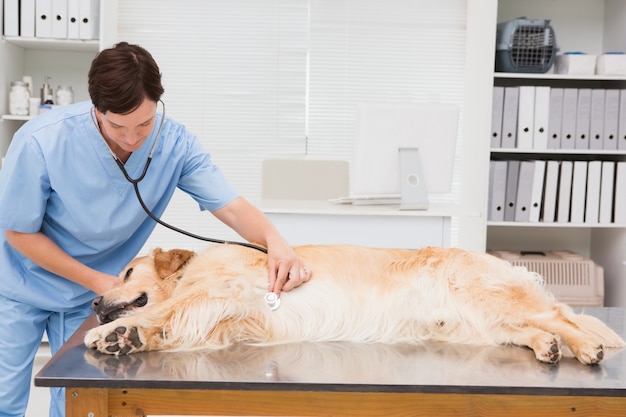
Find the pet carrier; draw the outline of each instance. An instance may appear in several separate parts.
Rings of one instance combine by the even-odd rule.
[[[540,252],[531,252],[500,250],[493,250],[488,252],[495,256],[508,261],[513,265],[526,267],[529,271],[535,272],[542,276],[548,290],[552,292],[558,300],[575,306],[604,306],[604,277],[603,268],[592,261],[576,253],[567,250]]]
[[[496,55],[495,70],[501,72],[530,73],[545,73],[552,67],[557,51],[556,39],[554,31],[550,24],[550,20],[540,19],[529,19],[523,17],[497,24],[496,47]]]

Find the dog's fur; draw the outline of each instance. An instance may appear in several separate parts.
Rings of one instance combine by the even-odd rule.
[[[459,250],[430,247],[418,250],[378,249],[353,246],[303,246],[294,248],[300,258],[313,272],[310,282],[281,295],[281,306],[273,312],[263,300],[268,286],[267,257],[262,252],[236,245],[216,245],[198,254],[183,250],[163,251],[157,248],[152,255],[133,260],[120,275],[122,284],[94,301],[94,308],[102,325],[90,330],[85,336],[85,344],[104,353],[123,354],[151,350],[191,350],[201,348],[219,349],[235,343],[260,344],[331,341],[402,343],[434,341],[476,345],[511,344],[530,347],[539,361],[556,364],[562,357],[561,342],[565,343],[579,361],[585,364],[596,364],[604,358],[604,348],[623,347],[625,342],[601,321],[591,316],[575,313],[567,305],[557,302],[543,286],[541,277],[490,255]]]

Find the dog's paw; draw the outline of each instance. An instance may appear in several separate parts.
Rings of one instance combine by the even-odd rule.
[[[143,350],[144,343],[141,340],[137,327],[120,325],[104,325],[93,329],[88,332],[85,338],[85,343],[87,347],[98,350],[103,353],[117,355],[124,355]]]
[[[570,345],[570,348],[575,357],[582,363],[588,365],[594,365],[600,363],[604,357],[604,347],[600,343],[600,345],[592,343],[586,343],[581,345],[573,346]]]
[[[541,342],[539,346],[533,348],[537,359],[542,362],[551,364],[558,363],[562,357],[562,353],[561,349],[560,344],[557,338],[547,338]]]

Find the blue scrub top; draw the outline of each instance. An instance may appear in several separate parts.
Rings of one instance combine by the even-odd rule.
[[[9,298],[53,311],[69,310],[94,298],[95,294],[79,285],[42,269],[8,245],[4,229],[26,233],[43,232],[71,256],[96,270],[115,275],[140,251],[156,224],[145,213],[138,202],[132,185],[123,176],[94,123],[91,102],[83,102],[49,111],[25,123],[14,135],[0,172],[0,293]],[[146,204],[156,216],[161,216],[177,187],[191,195],[203,210],[217,210],[237,197],[235,190],[228,184],[219,168],[212,163],[210,155],[203,150],[197,138],[181,124],[166,118],[147,175],[138,185]],[[132,153],[125,166],[132,179],[139,177],[150,152],[161,118],[159,113],[152,133],[140,149]]]

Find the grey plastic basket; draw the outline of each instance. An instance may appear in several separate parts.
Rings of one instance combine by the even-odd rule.
[[[501,23],[497,25],[495,69],[499,72],[540,73],[545,73],[553,66],[558,48],[555,33],[550,24],[550,20],[544,19],[529,19],[523,17]]]

